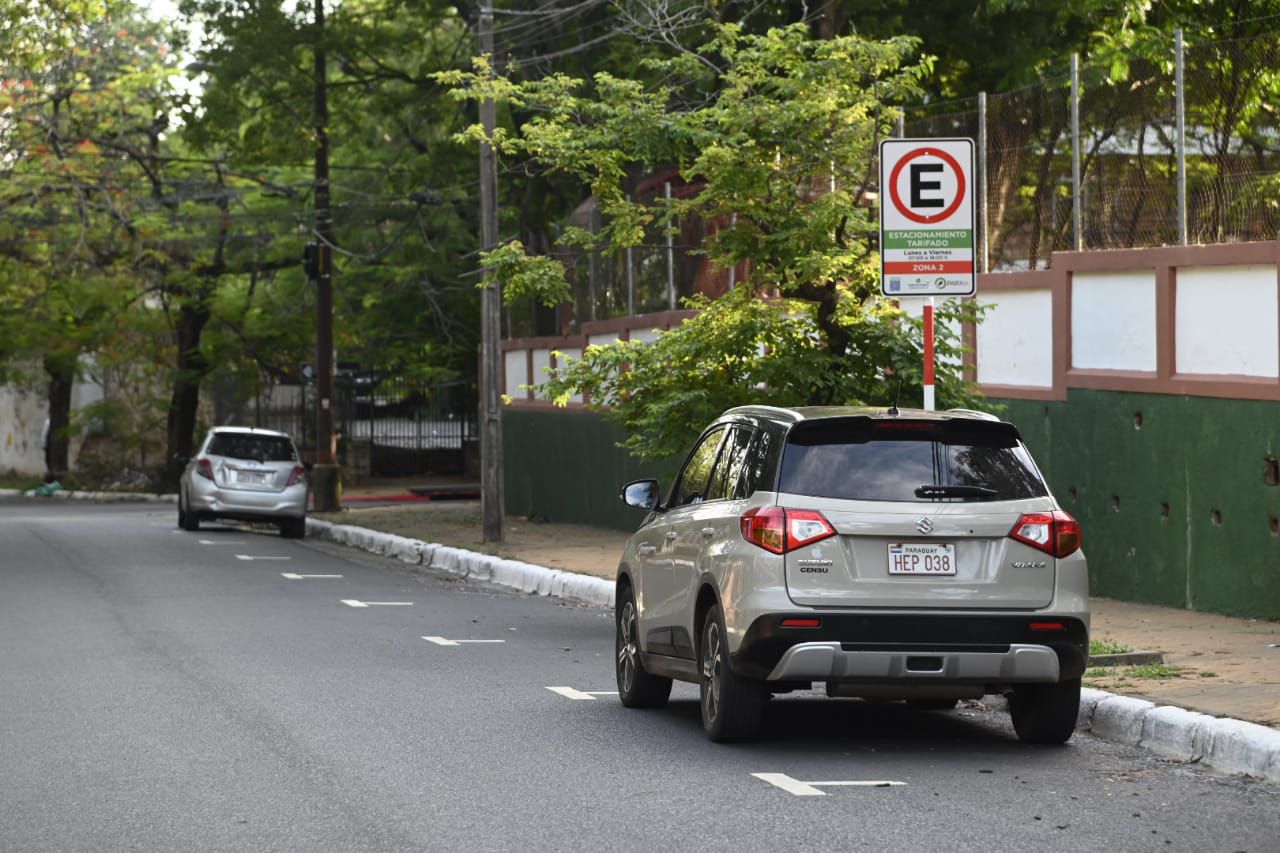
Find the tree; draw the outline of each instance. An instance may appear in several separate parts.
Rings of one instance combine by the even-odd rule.
[[[175,454],[190,454],[201,385],[217,364],[202,335],[211,322],[245,333],[258,277],[284,267],[296,267],[301,244],[291,218],[262,220],[279,186],[259,175],[239,175],[218,160],[194,157],[175,134],[176,118],[189,102],[173,81],[177,72],[173,33],[125,8],[79,26],[75,46],[50,59],[30,77],[8,77],[2,90],[7,114],[7,180],[0,192],[7,214],[0,226],[0,252],[7,257],[1,300],[18,311],[5,316],[16,332],[5,337],[9,357],[40,360],[48,376],[54,469],[66,470],[71,387],[87,355],[101,371],[133,360],[149,382],[169,382],[170,398],[164,412],[169,481],[176,480]],[[222,292],[250,279],[247,301],[222,299]],[[289,312],[281,309],[272,320],[287,330]]]
[[[914,97],[928,62],[908,63],[918,44],[910,37],[875,41],[852,35],[814,41],[800,24],[752,35],[735,24],[711,24],[711,38],[696,49],[645,63],[656,85],[599,72],[589,81],[558,74],[524,83],[493,73],[482,60],[474,71],[441,74],[461,98],[492,97],[536,115],[515,132],[498,132],[492,141],[502,151],[587,183],[603,214],[604,226],[595,233],[569,229],[565,242],[614,253],[638,244],[653,221],[669,229],[678,217],[697,217],[709,226],[704,252],[720,267],[748,267],[738,292],[703,308],[703,314],[651,345],[634,343],[592,348],[541,390],[557,399],[579,390],[632,429],[631,449],[656,456],[687,444],[692,432],[729,404],[765,400],[795,405],[889,401],[896,381],[904,381],[910,400],[920,379],[912,370],[919,334],[898,308],[877,298],[876,216],[870,193],[876,142],[887,134],[896,112],[881,105]],[[564,272],[555,261],[528,256],[520,245],[509,244],[484,258],[510,300],[530,295],[552,303],[565,295]],[[668,163],[677,166],[687,191],[668,206],[660,200],[628,197],[636,178]],[[942,401],[967,402],[957,367],[943,365]],[[958,352],[954,336],[944,331],[944,350]],[[478,138],[484,130],[472,126],[467,138]]]

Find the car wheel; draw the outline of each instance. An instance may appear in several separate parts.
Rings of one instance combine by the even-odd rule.
[[[1008,700],[1010,714],[1014,728],[1020,740],[1027,743],[1048,744],[1060,744],[1069,739],[1075,730],[1080,700],[1081,680],[1077,678],[1054,684],[1021,685],[1014,688]]]
[[[672,687],[672,679],[653,675],[645,670],[640,656],[637,610],[632,589],[628,586],[622,592],[615,614],[616,627],[615,660],[616,680],[622,705],[631,708],[651,708],[662,707],[667,703]]]
[[[190,532],[198,531],[200,526],[200,519],[197,513],[187,508],[180,493],[179,500],[179,524],[183,530]]]
[[[278,525],[281,536],[285,538],[298,539],[304,538],[306,529],[306,523],[305,516],[301,518],[290,518],[280,521]]]
[[[708,737],[713,742],[749,741],[758,738],[762,725],[767,693],[764,683],[736,675],[731,669],[723,619],[717,606],[712,606],[705,615],[700,635],[699,655],[700,671],[700,699],[702,721]]]
[[[908,699],[907,704],[909,707],[920,710],[931,710],[942,711],[954,709],[957,704],[958,700],[954,699]]]

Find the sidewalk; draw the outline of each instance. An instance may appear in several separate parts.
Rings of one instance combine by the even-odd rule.
[[[1227,617],[1163,607],[1094,598],[1092,636],[1142,650],[1163,652],[1164,666],[1089,670],[1084,681],[1087,686],[1214,715],[1231,717],[1280,728],[1280,623]],[[312,514],[318,519],[353,525],[553,568],[612,579],[628,533],[578,525],[530,522],[518,517],[507,517],[503,543],[484,544],[481,533],[481,509],[478,501],[395,502],[394,498],[408,492],[385,484],[349,489],[343,498],[354,498],[344,512]],[[374,497],[388,498],[388,504],[366,508]]]

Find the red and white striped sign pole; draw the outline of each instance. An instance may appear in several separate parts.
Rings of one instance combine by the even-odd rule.
[[[923,377],[923,394],[924,410],[929,411],[935,411],[935,397],[934,302],[933,297],[929,297],[923,309],[923,348],[924,354]]]

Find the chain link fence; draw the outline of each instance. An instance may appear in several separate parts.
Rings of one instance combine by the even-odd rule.
[[[978,158],[985,182],[987,270],[1045,268],[1053,251],[1158,246],[1185,242],[1208,243],[1275,239],[1280,222],[1280,35],[1267,35],[1249,39],[1210,42],[1181,49],[1171,43],[1166,57],[1131,57],[1123,66],[1082,64],[1074,87],[1071,74],[1046,79],[1030,87],[983,97],[907,108],[902,129],[907,138],[967,136],[979,141]],[[1178,66],[1182,65],[1182,122],[1178,120]],[[1079,187],[1073,177],[1073,158],[1079,156]],[[1186,166],[1179,169],[1179,142]]]

